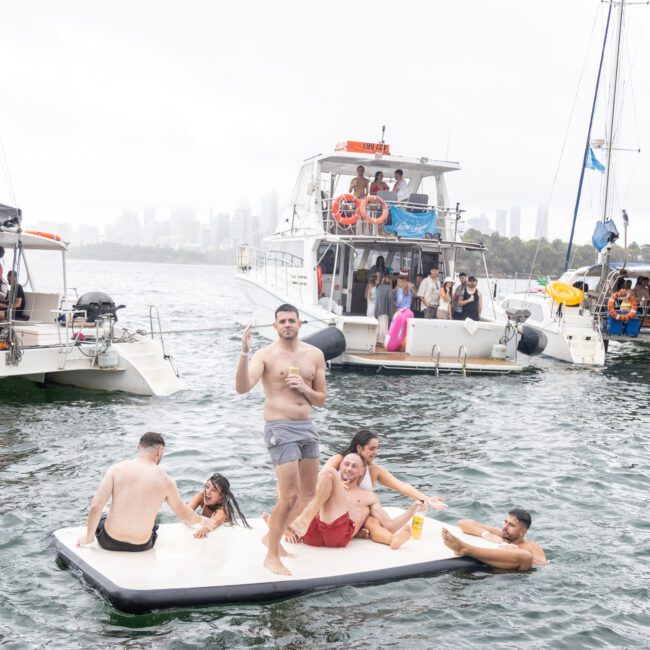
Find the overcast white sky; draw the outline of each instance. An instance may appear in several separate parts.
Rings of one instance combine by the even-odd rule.
[[[115,0],[109,3],[45,0],[30,2],[4,2],[0,9],[0,129],[17,204],[24,209],[25,221],[53,220],[102,224],[124,210],[156,206],[161,218],[174,206],[193,205],[204,220],[211,209],[231,211],[245,197],[255,209],[262,195],[276,188],[282,201],[288,197],[302,158],[330,150],[341,139],[377,140],[383,123],[393,153],[459,160],[464,168],[448,177],[451,203],[458,201],[473,215],[519,204],[524,210],[523,236],[532,236],[537,206],[548,202],[581,71],[587,64],[550,210],[550,235],[567,239],[607,6],[598,0],[445,0],[359,3],[335,0],[320,2],[194,0],[190,2]],[[625,88],[626,112],[620,147],[648,146],[650,131],[650,45],[647,5],[630,6],[624,69],[633,73]],[[631,217],[631,238],[650,242],[649,159],[645,150],[640,154],[624,154],[617,178],[618,207],[626,207]],[[587,241],[592,231],[600,175],[592,170],[577,239]],[[13,202],[5,175],[0,178],[0,202]],[[604,136],[602,116],[593,136]]]

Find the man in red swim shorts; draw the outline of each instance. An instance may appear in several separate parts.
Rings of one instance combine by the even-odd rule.
[[[395,550],[410,538],[410,528],[404,526],[416,510],[424,507],[417,501],[401,515],[391,519],[381,507],[377,495],[372,491],[359,488],[358,483],[364,472],[363,460],[356,454],[348,454],[340,464],[340,475],[333,468],[325,467],[320,472],[314,497],[307,505],[302,512],[290,525],[291,529],[305,544],[322,547],[345,547],[354,536],[371,537],[373,541],[389,545]],[[369,534],[364,528],[364,524],[369,518],[374,522]]]

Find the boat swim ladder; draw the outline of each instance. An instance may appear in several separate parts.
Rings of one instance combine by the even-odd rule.
[[[466,367],[467,361],[467,348],[462,344],[459,348],[458,355],[457,359],[460,364],[461,362],[461,374],[466,377],[467,373]]]
[[[439,376],[440,349],[438,344],[434,344],[431,353],[432,361],[435,362],[435,376]]]

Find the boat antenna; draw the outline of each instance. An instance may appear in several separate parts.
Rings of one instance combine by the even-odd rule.
[[[584,178],[587,159],[589,152],[591,137],[591,133],[595,112],[605,54],[613,3],[609,3],[607,18],[596,83],[587,135],[581,166],[580,176],[577,194],[574,209],[571,231],[565,259],[565,263],[564,272],[568,270],[570,262],[576,223],[580,202]]]
[[[386,126],[384,125],[382,125],[381,130],[382,131],[381,138],[381,144],[384,144],[385,142],[385,134]]]

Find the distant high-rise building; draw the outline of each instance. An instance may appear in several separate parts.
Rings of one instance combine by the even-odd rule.
[[[263,196],[261,203],[261,212],[260,216],[262,235],[265,236],[274,232],[277,226],[279,213],[277,191],[273,191]]]
[[[520,237],[521,219],[521,207],[515,206],[510,208],[510,237]]]
[[[225,242],[229,241],[231,234],[231,226],[230,215],[226,213],[221,213],[211,217],[211,240],[216,248],[223,247]]]
[[[141,240],[144,245],[154,245],[158,243],[159,235],[159,226],[156,219],[156,209],[153,207],[144,207],[142,214],[142,231]]]
[[[246,207],[240,207],[235,212],[231,224],[231,239],[232,237],[234,248],[245,243],[249,244],[251,215],[250,208]]]
[[[79,225],[78,231],[78,235],[77,240],[79,244],[93,244],[99,242],[100,238],[100,233],[99,228],[93,226],[85,225]]]
[[[538,208],[536,224],[535,229],[535,239],[548,239],[548,210],[547,206],[541,205]]]
[[[486,234],[491,232],[490,224],[489,220],[485,214],[482,214],[478,216],[468,219],[468,226]]]
[[[507,210],[503,209],[498,209],[496,212],[496,230],[499,235],[506,237],[508,233],[507,228],[507,219],[508,217]]]
[[[194,208],[187,207],[173,209],[170,214],[171,220],[171,236],[172,244],[177,246],[194,245],[199,245],[200,230],[200,226],[199,222],[196,218]]]

